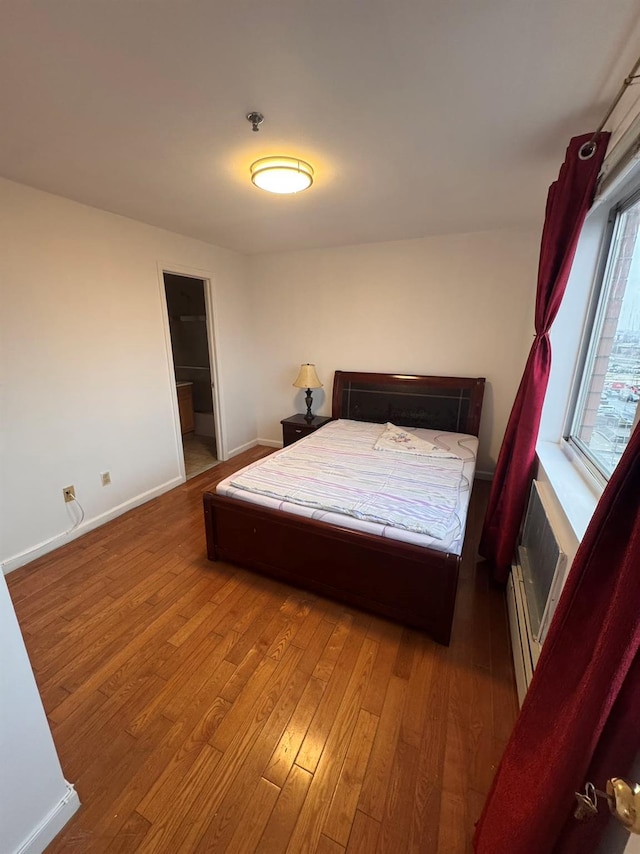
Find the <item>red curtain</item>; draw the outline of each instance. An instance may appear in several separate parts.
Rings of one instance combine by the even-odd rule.
[[[563,298],[582,225],[593,200],[597,180],[609,137],[609,133],[600,133],[595,152],[589,159],[581,160],[578,151],[592,138],[591,133],[571,139],[557,181],[549,188],[539,263],[535,317],[535,336],[508,423],[496,466],[479,550],[493,565],[496,579],[503,582],[507,580],[534,469],[536,443],[551,364],[549,332]]]
[[[582,791],[587,779],[603,790],[607,777],[627,775],[640,748],[640,428],[636,429],[599,503],[573,563],[523,706],[499,767],[476,831],[475,849],[478,854],[584,854],[595,851],[601,831],[608,818],[608,808],[603,804],[598,819],[585,824],[573,819],[574,791]]]

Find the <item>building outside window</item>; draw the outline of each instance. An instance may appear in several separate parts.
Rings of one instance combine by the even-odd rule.
[[[580,375],[572,421],[567,438],[592,469],[605,481],[610,477],[624,450],[640,414],[640,252],[640,193],[636,194],[612,211],[613,226],[591,326],[583,358],[583,368]]]

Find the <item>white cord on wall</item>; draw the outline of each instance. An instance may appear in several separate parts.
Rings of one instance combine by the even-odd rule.
[[[80,518],[76,521],[72,527],[65,532],[56,536],[58,537],[52,539],[65,536],[71,533],[78,528],[80,524],[84,521],[85,516],[85,512],[82,506],[74,494],[72,501],[77,504],[80,511]]]

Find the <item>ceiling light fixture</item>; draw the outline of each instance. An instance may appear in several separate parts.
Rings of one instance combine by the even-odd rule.
[[[290,194],[302,191],[311,186],[313,182],[314,171],[310,164],[297,158],[282,156],[273,156],[260,159],[251,164],[251,179],[254,185],[269,192],[280,194]]]
[[[252,183],[260,189],[277,194],[292,194],[300,192],[311,186],[313,182],[314,170],[310,164],[298,158],[286,156],[268,156],[255,161],[250,167]],[[246,115],[246,119],[251,123],[253,132],[259,132],[260,126],[264,120],[264,115],[254,110]]]

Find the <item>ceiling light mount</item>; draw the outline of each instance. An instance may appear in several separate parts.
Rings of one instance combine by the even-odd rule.
[[[252,132],[258,132],[260,124],[264,121],[264,115],[258,112],[254,111],[247,114],[246,118],[252,125]]]

